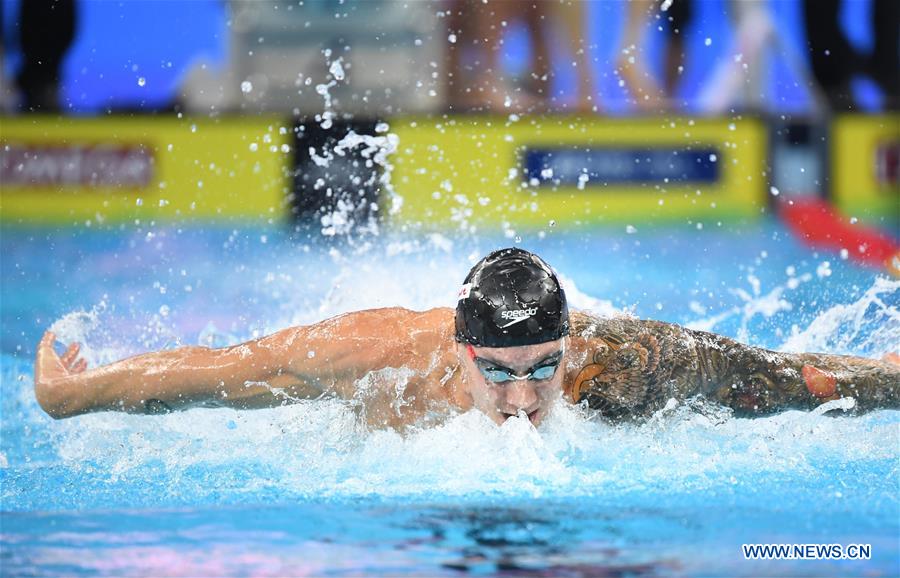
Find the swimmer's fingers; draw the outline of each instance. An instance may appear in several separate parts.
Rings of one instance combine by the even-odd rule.
[[[42,337],[37,349],[37,361],[39,365],[45,365],[50,363],[61,364],[61,359],[54,349],[54,345],[56,341],[56,335],[50,331],[47,331]]]
[[[52,332],[48,331],[43,336],[38,346],[35,364],[35,376],[36,384],[40,383],[46,380],[55,378],[67,374],[67,369],[53,347],[56,340],[56,336]]]
[[[80,350],[80,344],[76,343],[71,343],[60,358],[61,361],[64,366],[69,369],[72,369],[73,363],[77,360],[77,356]]]
[[[68,346],[62,356],[58,355],[54,348],[57,336],[48,330],[42,338],[38,347],[36,365],[36,379],[61,377],[68,374],[81,373],[87,369],[87,361],[78,357],[81,347],[79,343],[73,343]]]
[[[69,369],[71,373],[80,373],[86,370],[87,366],[87,361],[82,358],[76,361]]]
[[[43,335],[39,343],[38,348],[40,350],[44,350],[48,348],[52,350],[53,345],[56,341],[56,337],[53,332],[48,330]]]
[[[49,331],[44,334],[39,344],[35,361],[34,388],[35,397],[40,406],[51,416],[58,419],[72,414],[76,411],[71,394],[71,388],[67,387],[65,380],[73,374],[72,368],[65,365],[62,359],[53,348],[57,337]],[[69,358],[69,363],[74,362],[73,368],[80,368],[83,361],[77,359],[77,349],[70,346],[66,351],[65,355]]]

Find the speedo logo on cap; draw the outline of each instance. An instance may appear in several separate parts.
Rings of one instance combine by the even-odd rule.
[[[472,286],[472,283],[467,283],[462,285],[458,292],[457,298],[460,300],[468,298],[470,294]]]
[[[518,310],[509,310],[501,312],[501,318],[506,319],[518,319],[525,318],[533,316],[537,312],[537,308],[536,307],[530,308]]]
[[[529,318],[536,314],[538,309],[535,307],[533,308],[529,308],[518,310],[509,310],[501,312],[500,318],[510,320],[510,321],[504,325],[500,326],[501,329],[504,329]]]

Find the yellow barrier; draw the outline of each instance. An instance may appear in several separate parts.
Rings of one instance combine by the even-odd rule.
[[[838,117],[832,125],[831,152],[833,171],[833,198],[835,203],[845,214],[865,218],[884,216],[896,221],[900,219],[900,186],[898,182],[898,156],[900,152],[900,114],[880,116],[851,115]]]
[[[765,128],[756,120],[620,119],[549,117],[542,118],[472,117],[441,119],[406,118],[393,120],[390,130],[399,136],[399,148],[394,158],[393,184],[404,205],[393,221],[394,227],[431,229],[440,228],[544,228],[553,221],[565,227],[606,223],[639,222],[685,219],[712,222],[720,220],[757,217],[766,203],[765,163],[767,144]]]
[[[286,168],[293,162],[291,126],[276,118],[162,119],[152,117],[89,119],[37,117],[0,118],[0,215],[5,223],[53,223],[116,222],[157,219],[237,219],[262,220],[280,218],[285,214],[285,196],[290,184]]]

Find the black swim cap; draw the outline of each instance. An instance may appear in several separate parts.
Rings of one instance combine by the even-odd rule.
[[[478,346],[491,347],[505,347],[537,344],[559,339],[569,333],[568,309],[565,295],[554,272],[540,257],[520,248],[508,248],[493,252],[476,264],[468,274],[460,291],[456,312],[456,341]]]

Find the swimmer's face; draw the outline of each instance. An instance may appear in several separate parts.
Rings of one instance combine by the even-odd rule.
[[[520,410],[525,412],[534,425],[539,424],[561,393],[563,376],[564,340],[559,340],[535,345],[499,348],[479,347],[459,344],[459,354],[466,372],[466,387],[473,400],[474,406],[500,425],[510,417],[517,415]],[[541,379],[522,379],[529,375]],[[513,378],[503,381],[496,381],[506,376]]]

